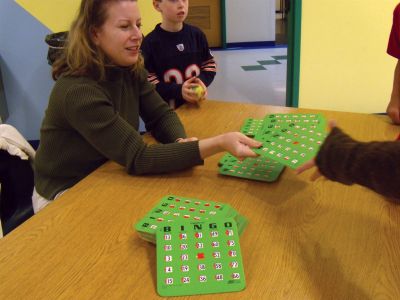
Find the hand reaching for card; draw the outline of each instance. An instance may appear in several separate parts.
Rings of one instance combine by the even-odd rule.
[[[204,139],[199,141],[199,145],[200,155],[202,159],[206,159],[205,158],[220,152],[226,151],[230,153],[234,156],[241,160],[247,157],[257,157],[258,155],[253,150],[253,148],[259,148],[263,143],[250,138],[239,132],[230,132],[213,137]]]
[[[296,174],[300,174],[307,170],[311,169],[316,166],[315,158],[313,158],[299,167],[295,170]],[[317,179],[322,176],[318,169],[318,167],[313,173],[310,178],[311,181],[315,181]],[[330,131],[337,125],[335,121],[334,120],[330,120],[328,125]]]

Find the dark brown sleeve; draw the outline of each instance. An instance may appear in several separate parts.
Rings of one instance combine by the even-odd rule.
[[[355,183],[370,188],[376,192],[394,200],[400,202],[400,141],[378,142],[371,142],[365,143],[356,141],[346,134],[340,129],[335,127],[328,136],[321,147],[316,158],[316,163],[321,174],[331,180],[340,182],[344,184],[350,185]]]

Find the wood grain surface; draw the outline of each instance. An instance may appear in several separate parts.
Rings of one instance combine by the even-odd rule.
[[[43,210],[0,241],[0,299],[159,299],[156,290],[156,247],[141,239],[132,226],[165,195],[170,194],[228,203],[249,219],[249,224],[240,239],[247,286],[242,292],[184,297],[178,299],[324,299],[400,299],[400,206],[390,203],[380,196],[360,186],[347,186],[321,179],[315,182],[309,182],[310,172],[298,175],[286,167],[278,182],[265,183],[218,175],[217,165],[222,153],[206,160],[205,165],[172,174],[146,176],[129,176],[119,164],[108,162],[79,183]],[[333,119],[348,133],[359,140],[393,140],[399,133],[399,127],[393,126],[385,116],[326,111],[319,111],[212,101],[208,100],[199,106],[181,107],[178,112],[190,136],[201,138],[239,129],[246,117],[261,118],[267,113],[320,112],[328,119]]]

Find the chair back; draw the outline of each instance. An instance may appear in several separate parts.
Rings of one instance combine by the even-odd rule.
[[[6,124],[0,124],[0,181],[1,185],[0,196],[0,217],[3,234],[6,235],[34,214],[32,203],[32,195],[34,187],[34,177],[32,165],[35,153],[33,149],[29,144],[15,128]]]

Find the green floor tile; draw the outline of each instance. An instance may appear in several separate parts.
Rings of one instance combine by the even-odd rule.
[[[260,61],[256,61],[260,64],[263,65],[267,65],[282,64],[279,61],[275,60],[264,60]]]
[[[287,55],[284,55],[280,56],[270,56],[272,57],[276,60],[287,60]]]
[[[262,70],[266,70],[266,68],[265,68],[261,65],[253,65],[249,66],[242,66],[242,69],[245,71],[253,71]]]

